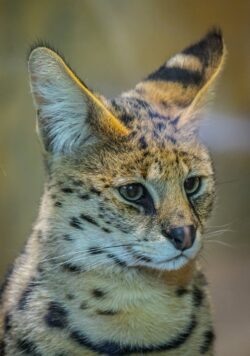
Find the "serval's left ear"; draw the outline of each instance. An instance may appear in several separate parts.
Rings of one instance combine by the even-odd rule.
[[[207,97],[208,92],[222,68],[225,56],[225,47],[223,41],[221,30],[214,29],[198,42],[185,49],[171,58],[156,71],[151,74],[143,81],[136,86],[136,90],[149,101],[166,111],[169,118],[175,119],[179,128],[186,125],[195,127],[194,122]]]
[[[55,154],[69,154],[86,144],[92,143],[99,139],[116,139],[128,134],[128,130],[107,108],[103,100],[84,85],[56,52],[46,47],[37,47],[31,53],[29,59],[29,67],[31,87],[35,105],[37,109],[38,117],[38,132],[44,147],[45,151]]]

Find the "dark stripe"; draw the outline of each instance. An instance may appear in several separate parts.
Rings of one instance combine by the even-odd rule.
[[[149,146],[148,145],[144,136],[141,136],[139,139],[139,148],[141,149],[145,149]]]
[[[97,189],[93,187],[90,189],[90,193],[91,192],[98,195],[98,197],[101,193],[101,191],[97,190]]]
[[[81,267],[74,265],[71,263],[65,263],[62,265],[62,269],[67,272],[71,272],[78,273],[82,272],[82,271]]]
[[[92,293],[94,297],[100,299],[98,298],[103,298],[106,294],[105,292],[99,289],[94,289],[93,288]]]
[[[93,255],[102,254],[103,252],[103,250],[101,248],[97,247],[90,247],[88,250],[89,254]]]
[[[0,356],[5,356],[5,344],[4,340],[0,340]]]
[[[36,346],[33,342],[28,340],[29,339],[18,339],[17,342],[17,348],[21,351],[22,351],[26,353],[30,356],[41,356],[41,353],[37,351],[36,350]]]
[[[189,323],[184,330],[184,331],[171,340],[163,344],[157,345],[142,346],[122,345],[119,343],[113,343],[108,341],[104,341],[97,344],[93,343],[88,337],[81,332],[76,330],[71,332],[71,338],[81,346],[89,348],[90,350],[99,354],[104,354],[110,356],[122,356],[129,355],[135,353],[145,354],[148,353],[164,351],[172,350],[177,348],[184,344],[190,336],[195,328],[197,323],[196,320],[195,315],[192,315]]]
[[[80,199],[84,200],[88,200],[90,198],[88,194],[86,193],[82,193],[84,194],[80,194],[78,195]]]
[[[98,224],[91,216],[83,214],[81,214],[80,217],[81,219],[86,221],[94,225],[98,226]]]
[[[4,320],[4,331],[6,335],[10,330],[11,328],[11,316],[10,314],[6,314]]]
[[[83,229],[81,225],[81,223],[79,219],[75,217],[72,217],[70,221],[70,226],[74,227],[75,228],[80,230],[84,230]]]
[[[18,309],[20,310],[24,310],[26,307],[30,296],[34,289],[37,285],[37,284],[34,279],[33,279],[27,286],[25,290],[24,290],[18,303]]]
[[[192,85],[196,85],[199,86],[202,82],[203,78],[200,72],[191,70],[189,70],[177,67],[168,67],[164,65],[164,66],[160,67],[158,70],[147,77],[146,80],[164,81],[180,83],[184,86]]]
[[[113,254],[107,254],[107,257],[113,260],[117,266],[122,267],[127,267],[127,266],[126,262],[121,260],[116,256]]]
[[[181,297],[189,293],[188,289],[184,288],[185,287],[181,287],[176,290],[176,295],[179,297]]]
[[[67,193],[73,193],[73,189],[68,187],[63,188],[62,189],[61,188],[62,192]]]
[[[108,310],[98,310],[95,312],[99,315],[108,316],[112,316],[117,314],[117,313],[116,311]]]
[[[200,354],[204,354],[209,351],[209,350],[213,344],[215,337],[215,335],[212,329],[207,331],[203,334],[204,340],[202,346],[200,348]]]
[[[202,303],[204,298],[204,294],[203,291],[196,286],[195,285],[192,292],[193,300],[193,305],[196,307],[200,307]]]
[[[14,269],[14,265],[11,265],[8,269],[5,275],[4,281],[3,282],[1,286],[0,284],[0,304],[1,304],[3,297],[4,290],[5,290],[9,282],[9,280],[12,274]]]

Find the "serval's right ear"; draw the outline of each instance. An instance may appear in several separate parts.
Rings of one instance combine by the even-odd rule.
[[[115,139],[128,134],[128,130],[107,108],[104,102],[101,98],[90,91],[78,78],[57,53],[46,47],[38,47],[31,51],[29,59],[29,68],[31,87],[36,108],[38,115],[38,131],[42,141],[45,150],[54,154],[69,154],[86,144],[94,142],[102,137]]]

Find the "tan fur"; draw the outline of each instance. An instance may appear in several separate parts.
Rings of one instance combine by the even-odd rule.
[[[0,316],[0,355],[31,355],[35,356],[128,355],[213,355],[213,333],[209,299],[205,278],[200,268],[198,257],[203,245],[203,233],[214,199],[214,177],[212,163],[206,148],[199,142],[195,133],[197,104],[219,72],[224,54],[221,35],[215,31],[210,33],[199,43],[172,58],[157,72],[130,91],[110,101],[90,91],[55,52],[49,49],[40,47],[31,53],[30,62],[31,86],[38,114],[39,133],[45,152],[47,180],[38,218],[24,251],[15,262],[13,271],[8,279],[2,296]],[[195,239],[187,249],[180,250],[164,231],[187,226],[196,227]],[[142,185],[147,193],[143,204],[127,201],[119,192],[119,187],[133,183]],[[196,196],[190,198],[185,190],[185,183],[189,176],[202,177],[202,184]],[[206,52],[202,58],[201,48]]]

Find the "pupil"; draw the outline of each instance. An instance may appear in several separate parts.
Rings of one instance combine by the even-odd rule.
[[[190,190],[195,186],[196,180],[195,178],[190,178],[187,180],[187,184],[186,185],[189,190]]]
[[[129,187],[128,185],[127,192],[128,196],[131,198],[135,197],[138,193],[138,187],[134,185],[130,185]]]

